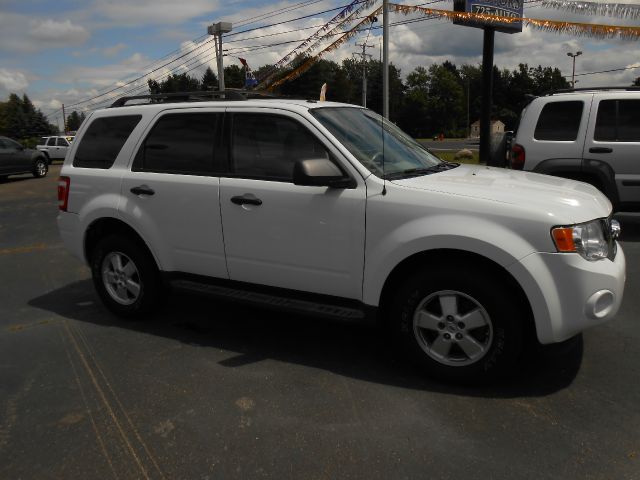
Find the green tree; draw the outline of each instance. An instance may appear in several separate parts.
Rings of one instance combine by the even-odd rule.
[[[406,92],[400,120],[400,124],[402,128],[415,137],[421,138],[428,137],[433,130],[429,99],[430,77],[425,67],[419,66],[407,76],[406,83]]]
[[[210,67],[207,68],[202,78],[201,83],[201,90],[211,90],[218,89],[218,79],[216,75]]]
[[[21,98],[17,95],[12,93],[6,102],[0,103],[0,135],[5,135],[18,140],[23,141],[33,137],[45,135],[55,132],[57,128],[50,124],[40,110],[35,108],[29,97],[25,93]]]
[[[196,78],[191,77],[186,72],[181,74],[171,74],[164,80],[160,82],[150,79],[148,81],[148,87],[151,94],[184,92],[191,92],[201,90],[201,82]]]
[[[230,65],[224,68],[224,74],[225,88],[240,88],[240,89],[244,87],[245,79],[244,68],[242,68],[237,65]]]
[[[453,73],[451,69],[443,65],[432,65],[429,69],[429,107],[432,119],[433,134],[442,133],[446,136],[456,136],[460,135],[458,123],[463,113],[463,109],[464,95],[459,76]]]

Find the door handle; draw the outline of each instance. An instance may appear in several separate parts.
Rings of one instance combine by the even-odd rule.
[[[242,196],[237,196],[231,197],[231,202],[237,205],[241,205],[245,204],[254,205],[258,206],[262,204],[262,200],[256,197],[252,194],[245,194]]]
[[[150,196],[155,194],[155,191],[146,185],[142,185],[140,186],[134,187],[130,189],[130,192],[136,195],[150,195]]]
[[[589,149],[590,154],[591,153],[612,153],[613,151],[613,149],[612,148],[604,147],[593,147]]]

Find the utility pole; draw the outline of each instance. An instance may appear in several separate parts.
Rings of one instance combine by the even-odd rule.
[[[389,75],[388,66],[389,60],[388,58],[389,54],[388,50],[389,34],[389,9],[388,0],[383,0],[383,117],[388,120],[389,116]]]
[[[372,58],[372,56],[366,53],[366,48],[372,48],[375,46],[364,42],[361,44],[356,44],[357,47],[362,47],[362,52],[357,52],[352,55],[357,56],[361,56],[362,64],[362,106],[366,108],[367,90],[367,84],[366,61],[366,57]]]
[[[63,103],[62,105],[62,110],[63,120],[64,132],[65,136],[67,132],[67,122],[65,112],[65,108]]]
[[[576,57],[582,55],[582,51],[577,51],[575,54],[571,52],[568,52],[567,55],[568,56],[572,57],[573,61],[572,76],[571,84],[572,88],[575,88],[575,67]]]
[[[225,88],[224,79],[224,72],[222,40],[222,35],[232,31],[232,22],[217,22],[207,27],[207,33],[214,36],[214,41],[217,64],[219,88],[219,92],[224,92]]]

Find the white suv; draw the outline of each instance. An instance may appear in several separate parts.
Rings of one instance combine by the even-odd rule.
[[[640,123],[640,88],[627,88],[578,89],[551,94],[536,98],[523,110],[511,157],[511,167],[583,181],[597,187],[611,200],[616,210],[640,211]]]
[[[152,104],[127,106],[124,98],[113,107],[93,113],[82,126],[60,173],[58,226],[67,249],[91,266],[96,289],[106,306],[121,316],[143,316],[159,306],[167,286],[302,313],[300,321],[312,323],[314,315],[350,320],[378,319],[393,332],[393,337],[435,376],[451,378],[483,378],[503,373],[513,365],[527,339],[536,337],[543,344],[560,342],[614,317],[621,303],[625,278],[625,256],[615,240],[618,224],[610,219],[611,203],[596,189],[583,183],[536,174],[441,162],[408,136],[367,109],[338,103],[288,100],[235,100],[166,102],[163,95]]]
[[[41,137],[40,141],[36,148],[44,153],[48,160],[50,165],[54,159],[64,160],[70,146],[74,139],[74,136],[51,136],[49,137]]]

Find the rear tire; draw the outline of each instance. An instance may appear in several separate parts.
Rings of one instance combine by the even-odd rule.
[[[518,296],[510,284],[481,265],[467,264],[436,265],[415,273],[402,284],[397,291],[390,312],[390,318],[397,342],[404,352],[408,353],[429,375],[442,380],[480,383],[511,374],[522,349],[526,311],[518,300]]]
[[[117,315],[126,318],[141,318],[155,310],[160,303],[162,292],[162,285],[158,269],[148,250],[129,237],[112,235],[98,242],[93,251],[91,266],[94,285],[101,299],[107,308]]]
[[[42,178],[46,176],[48,172],[48,165],[45,158],[40,157],[35,161],[32,173],[35,178]]]

